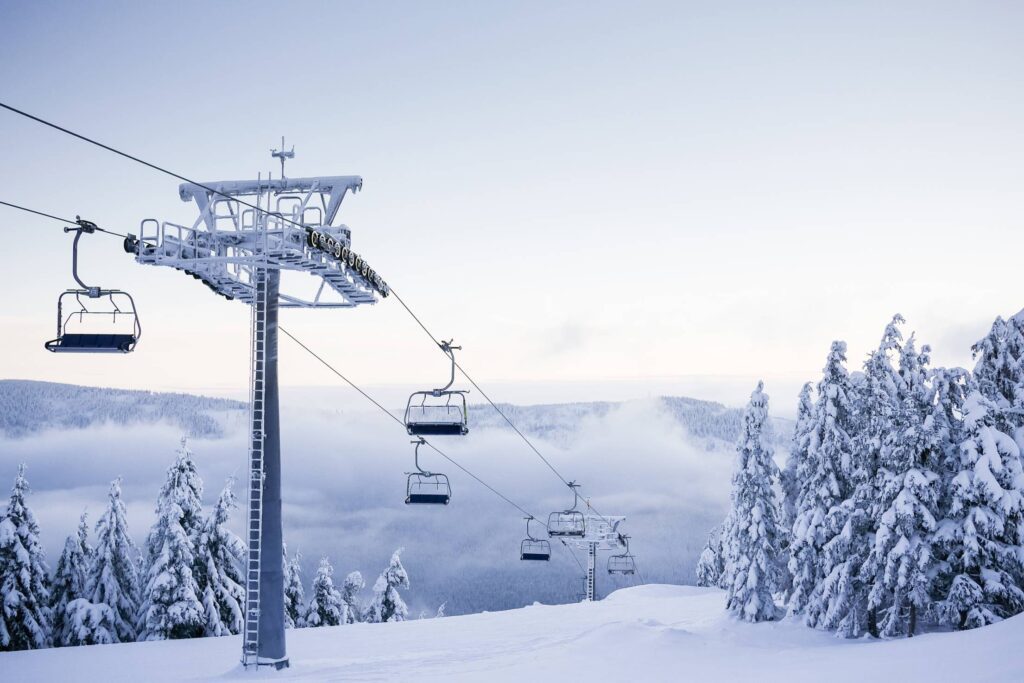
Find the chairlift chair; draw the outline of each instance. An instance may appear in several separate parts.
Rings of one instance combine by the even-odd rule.
[[[625,546],[625,551],[620,554],[615,554],[608,557],[607,570],[609,574],[632,575],[636,574],[636,568],[635,559],[629,550],[628,536],[620,536],[620,539]]]
[[[521,543],[521,561],[549,561],[551,554],[551,548],[548,540],[534,538],[530,532],[530,522],[535,519],[531,516],[525,518],[527,522],[527,536]]]
[[[577,490],[580,486],[574,482],[569,482],[569,486],[574,493],[574,503],[571,508],[558,512],[552,512],[548,519],[548,537],[583,537],[586,533],[585,515],[577,509],[579,498]]]
[[[468,433],[468,414],[465,396],[467,390],[451,390],[455,377],[455,366],[454,351],[462,348],[457,346],[452,346],[450,340],[440,342],[441,349],[451,359],[451,373],[449,383],[443,388],[414,392],[410,397],[407,403],[404,420],[409,434],[415,436],[462,436]]]
[[[58,297],[57,314],[57,337],[44,343],[46,349],[55,353],[131,353],[141,337],[141,326],[132,295],[121,290],[112,290],[86,285],[78,275],[78,244],[82,234],[96,232],[97,226],[93,223],[77,217],[77,228],[64,228],[65,232],[76,232],[73,244],[72,274],[81,289],[68,289]],[[67,312],[69,304],[75,306],[74,310]]]
[[[414,452],[416,472],[407,473],[407,494],[405,500],[405,504],[418,504],[449,505],[451,496],[451,490],[449,481],[446,475],[423,470],[418,463],[418,448],[426,442],[421,439],[413,442],[415,446]]]

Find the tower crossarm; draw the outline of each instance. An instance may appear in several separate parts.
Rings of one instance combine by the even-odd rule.
[[[351,230],[343,224],[333,224],[346,193],[362,188],[361,176],[324,176],[316,177],[220,181],[205,183],[184,183],[178,187],[182,201],[194,201],[199,214],[191,226],[148,219],[141,223],[139,241],[128,245],[139,263],[173,267],[194,277],[222,296],[252,304],[255,296],[254,275],[258,267],[309,275],[314,279],[295,277],[283,279],[278,303],[282,307],[339,308],[376,303],[377,297],[389,295],[387,284],[351,246]]]

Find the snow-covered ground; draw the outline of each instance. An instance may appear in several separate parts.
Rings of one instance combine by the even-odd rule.
[[[549,606],[536,605],[518,610],[388,624],[364,624],[287,632],[292,668],[281,672],[261,671],[259,677],[277,680],[332,681],[686,681],[860,683],[864,681],[1014,683],[1024,680],[1024,616],[969,632],[925,634],[908,640],[848,642],[790,621],[752,625],[738,622],[724,615],[722,591],[682,586],[650,585],[621,590],[598,603]],[[1,679],[20,682],[71,680],[140,681],[241,679],[257,677],[235,666],[240,646],[238,637],[74,648],[0,654]]]

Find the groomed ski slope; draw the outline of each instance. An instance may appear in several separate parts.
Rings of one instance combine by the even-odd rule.
[[[0,654],[0,677],[5,681],[138,681],[260,679],[315,681],[626,681],[658,681],[832,683],[872,681],[986,683],[1018,683],[1024,680],[1024,618],[1019,617],[982,629],[959,633],[937,633],[896,641],[844,641],[789,621],[751,625],[729,619],[722,611],[723,594],[719,590],[677,586],[652,585],[620,590],[599,603],[552,606],[535,605],[519,610],[380,625],[361,625],[288,631],[292,668],[281,672],[244,673],[235,664],[239,650],[239,637],[57,649]]]

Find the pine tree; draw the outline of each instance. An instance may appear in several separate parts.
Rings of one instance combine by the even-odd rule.
[[[808,382],[803,385],[799,395],[797,413],[794,427],[792,445],[787,457],[785,466],[780,475],[780,483],[783,494],[782,521],[784,528],[791,529],[795,520],[799,501],[800,482],[806,477],[808,464],[807,452],[810,428],[813,423],[812,383]]]
[[[83,511],[76,534],[67,537],[64,549],[58,562],[51,586],[50,606],[52,618],[52,639],[55,646],[78,644],[65,641],[65,615],[68,604],[72,601],[87,597],[87,581],[93,553],[92,549],[88,544],[88,532],[86,515]]]
[[[348,623],[354,623],[360,621],[362,618],[363,611],[359,601],[358,594],[365,586],[364,579],[359,571],[352,571],[345,577],[341,591],[342,600],[346,604],[348,611]]]
[[[39,539],[39,528],[33,513],[26,503],[25,498],[30,489],[24,475],[25,465],[20,465],[6,511],[0,518],[0,617],[0,651],[48,648],[51,644],[48,578],[48,569]]]
[[[1023,478],[1020,449],[1014,440],[998,429],[1000,408],[978,390],[972,390],[964,404],[964,440],[960,447],[960,469],[951,482],[949,513],[936,534],[936,541],[945,551],[946,570],[951,578],[938,606],[938,612],[944,621],[961,629],[982,626],[1024,611],[1024,593],[1020,581],[1022,572],[1018,529],[1024,512],[1021,485]]]
[[[311,595],[304,618],[306,627],[335,626],[347,623],[347,608],[340,594],[333,585],[333,568],[327,558],[323,557],[320,562],[311,590]]]
[[[95,531],[97,543],[89,570],[86,593],[89,600],[94,605],[105,604],[111,609],[113,618],[112,631],[114,642],[133,642],[136,638],[135,619],[138,603],[138,593],[137,552],[128,531],[125,506],[121,499],[121,479],[117,478],[111,483],[107,508],[96,524]]]
[[[902,336],[898,326],[905,321],[897,314],[885,329],[879,347],[868,356],[854,394],[854,425],[851,429],[852,457],[842,472],[849,483],[850,496],[829,509],[825,522],[826,540],[822,546],[821,561],[824,578],[815,589],[807,611],[807,623],[853,638],[868,633],[878,636],[877,616],[867,603],[873,580],[864,566],[873,546],[877,515],[875,493],[879,455],[897,403],[897,376],[889,356],[901,349]]]
[[[808,431],[805,475],[801,478],[796,515],[791,536],[789,567],[794,582],[789,606],[793,613],[802,613],[806,608],[816,587],[821,583],[825,575],[822,552],[829,535],[827,517],[830,510],[851,495],[848,468],[853,447],[850,432],[855,429],[850,378],[844,366],[846,359],[846,343],[837,341],[832,344],[817,392],[817,399]]]
[[[998,316],[987,335],[971,347],[976,363],[973,376],[981,394],[992,403],[996,409],[997,428],[1011,434],[1024,423],[1024,415],[1014,411],[1024,406],[1024,321],[1019,314],[1007,322]]]
[[[63,644],[69,646],[104,644],[119,642],[116,630],[116,622],[117,618],[113,610],[107,605],[103,603],[95,604],[83,598],[71,600],[66,606],[66,616],[60,636]]]
[[[928,608],[935,560],[932,535],[936,527],[941,483],[938,456],[933,450],[935,445],[934,422],[930,418],[933,395],[927,384],[928,346],[918,355],[912,337],[901,350],[900,358],[898,403],[892,424],[883,443],[879,465],[877,496],[880,513],[874,545],[869,556],[866,569],[874,576],[868,606],[882,615],[880,624],[882,636],[915,635],[918,617]]]
[[[777,524],[778,510],[773,485],[778,476],[778,469],[774,462],[770,434],[771,425],[768,419],[768,396],[764,392],[763,382],[759,382],[748,403],[743,420],[743,429],[737,447],[737,467],[732,479],[732,506],[729,533],[722,543],[726,550],[725,584],[728,610],[747,621],[755,622],[776,619],[776,608],[772,596],[779,582],[779,556],[782,533]]]
[[[160,492],[156,508],[157,520],[147,538],[147,578],[138,620],[139,640],[158,640],[197,637],[204,633],[204,610],[199,598],[199,590],[193,569],[196,558],[196,539],[201,529],[202,519],[201,505],[202,485],[186,442],[184,438],[174,464],[168,469],[167,478]]]
[[[442,602],[439,606],[435,614],[435,618],[443,618],[446,616],[445,612],[446,606],[446,602]]]
[[[408,589],[410,585],[407,573],[400,560],[400,555],[403,549],[400,548],[394,552],[388,567],[378,578],[373,587],[374,597],[367,612],[366,621],[373,623],[405,621],[408,615],[408,608],[399,593],[398,588]]]
[[[722,526],[714,528],[709,535],[704,548],[698,560],[696,571],[697,585],[704,587],[721,587],[724,569],[724,560],[722,544]]]
[[[227,528],[230,510],[236,506],[236,499],[232,489],[233,480],[229,479],[222,491],[212,513],[205,521],[196,543],[197,559],[195,576],[205,615],[204,635],[217,636],[240,633],[243,626],[245,592],[243,569],[246,553],[245,545],[239,537]]]
[[[284,589],[285,593],[285,628],[301,628],[306,626],[304,616],[305,611],[304,598],[304,592],[301,580],[301,555],[297,552],[290,561],[287,556],[287,551],[285,547],[283,560],[285,571]]]

